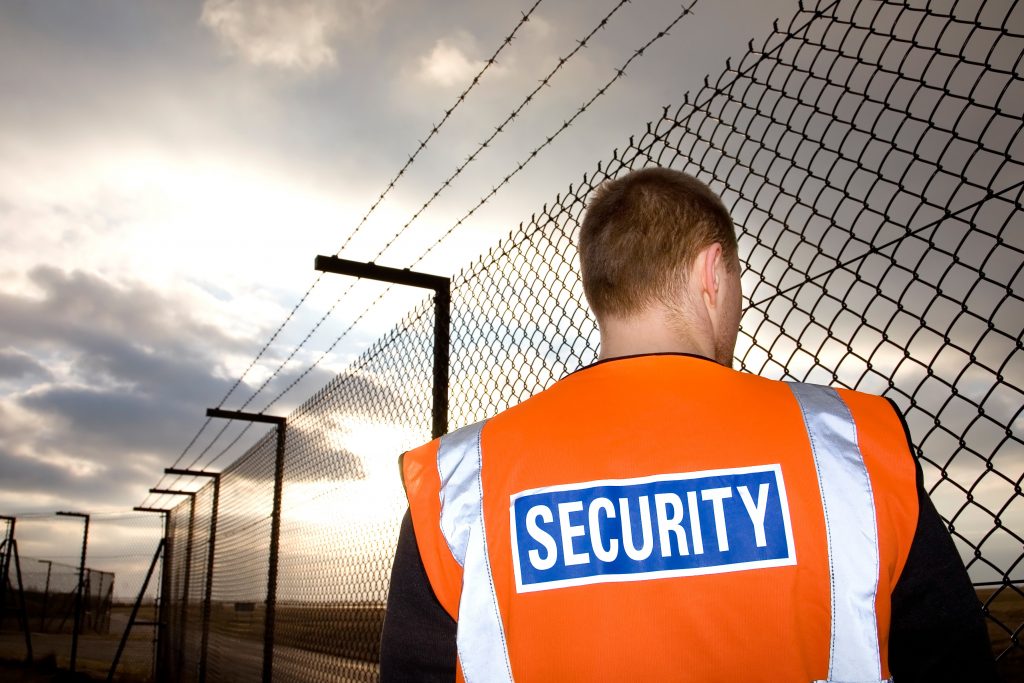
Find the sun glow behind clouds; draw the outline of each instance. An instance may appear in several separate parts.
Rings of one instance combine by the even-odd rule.
[[[345,235],[357,222],[366,199],[357,193],[336,192],[290,176],[287,168],[265,164],[255,158],[240,158],[126,143],[117,149],[86,146],[57,155],[15,155],[0,163],[0,204],[7,212],[0,226],[0,235],[10,249],[4,262],[5,292],[24,294],[36,289],[25,276],[44,251],[49,265],[69,271],[83,268],[120,282],[139,281],[177,298],[190,296],[195,313],[238,335],[259,336],[294,304],[297,282],[311,283],[315,275],[311,263],[316,253],[334,253]],[[399,202],[384,201],[350,246],[354,259],[375,252],[409,210]],[[307,303],[310,310],[325,309],[337,300],[340,289],[350,283],[329,277]]]
[[[364,420],[347,419],[342,423],[325,430],[326,441],[337,458],[352,458],[349,468],[360,471],[362,476],[309,481],[292,481],[285,484],[286,499],[290,503],[282,510],[291,522],[312,525],[335,525],[339,519],[356,520],[362,524],[381,524],[394,522],[395,510],[404,506],[405,500],[397,463],[400,454],[417,443],[423,436],[407,426]]]
[[[279,594],[284,600],[323,601],[382,601],[385,583],[365,581],[365,568],[390,563],[394,551],[400,519],[407,505],[397,465],[398,455],[421,440],[422,434],[399,425],[346,419],[324,430],[329,449],[337,463],[328,463],[315,470],[318,476],[333,472],[334,479],[285,480],[282,509],[281,580]]]

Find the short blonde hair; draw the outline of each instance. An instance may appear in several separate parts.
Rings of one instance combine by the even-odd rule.
[[[721,243],[728,267],[738,268],[737,244],[733,222],[723,202],[707,185],[688,174],[675,170],[653,167],[633,172],[600,185],[591,197],[580,229],[579,250],[584,292],[595,314],[630,315],[657,301],[668,301],[675,290],[673,283],[683,269],[690,266],[700,251],[715,243]]]

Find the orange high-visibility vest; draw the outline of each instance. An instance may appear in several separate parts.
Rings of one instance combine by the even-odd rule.
[[[416,538],[427,576],[440,603],[457,622],[458,680],[477,681],[882,681],[889,678],[887,650],[891,595],[907,557],[918,519],[915,468],[899,417],[885,399],[856,392],[774,381],[734,371],[705,359],[681,355],[651,355],[610,360],[578,371],[518,406],[406,453],[402,467]]]

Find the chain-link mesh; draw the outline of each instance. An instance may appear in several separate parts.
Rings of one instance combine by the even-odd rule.
[[[191,583],[189,574],[191,568],[189,558],[193,544],[189,531],[192,519],[192,501],[175,509],[174,514],[169,515],[167,538],[168,538],[167,552],[164,560],[168,581],[168,592],[163,617],[167,625],[166,651],[161,653],[160,665],[167,673],[167,680],[179,680],[180,663],[184,654],[181,642],[187,634],[187,621],[183,618],[182,607],[188,603],[188,594],[185,587]]]
[[[275,442],[272,434],[254,446],[245,459],[237,462],[222,474],[212,595],[208,674],[212,681],[259,681],[262,668],[265,608],[274,478]]]
[[[765,376],[824,383],[883,394],[894,399],[906,416],[933,500],[947,522],[982,598],[996,653],[1005,672],[1019,672],[1022,661],[1024,525],[1024,452],[1019,432],[1024,380],[1020,353],[1024,300],[1020,294],[1024,239],[1019,224],[1024,171],[1024,84],[1019,68],[1024,48],[1024,8],[1007,2],[823,2],[803,5],[795,17],[677,107],[667,108],[621,151],[558,197],[453,280],[450,421],[453,428],[487,417],[534,394],[597,356],[597,329],[583,301],[575,254],[575,235],[587,196],[602,180],[654,164],[685,170],[708,182],[723,197],[738,227],[746,302],[737,354],[739,368]],[[433,312],[426,302],[289,417],[285,459],[274,655],[274,678],[286,681],[374,680],[391,557],[404,504],[395,456],[429,437]],[[276,443],[272,432],[222,475],[208,673],[213,680],[254,680],[261,666]],[[208,488],[197,497],[190,562],[186,557],[190,502],[183,502],[172,515],[171,604],[172,680],[192,680],[195,674],[209,513]]]

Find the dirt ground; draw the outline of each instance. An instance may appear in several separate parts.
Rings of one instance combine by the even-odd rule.
[[[91,683],[102,680],[102,678],[93,678],[85,674],[79,674],[73,675],[65,671],[58,670],[55,661],[49,657],[30,666],[22,662],[0,659],[0,679],[6,683]]]

